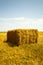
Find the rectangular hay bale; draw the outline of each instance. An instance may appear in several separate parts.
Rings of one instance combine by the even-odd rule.
[[[18,30],[8,31],[7,35],[7,39],[8,41],[18,45],[21,44],[26,44],[33,43],[37,43],[38,31],[33,29],[29,30],[30,29],[16,29]]]
[[[30,30],[29,38],[29,42],[32,43],[37,43],[38,37],[38,30],[31,29],[33,30]]]

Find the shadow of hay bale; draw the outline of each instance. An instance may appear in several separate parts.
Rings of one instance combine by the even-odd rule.
[[[7,42],[10,47],[18,46],[19,45],[9,42]]]
[[[8,46],[12,47],[16,46],[20,46],[15,43],[10,42],[6,40],[7,41],[2,41],[7,44],[8,44]]]

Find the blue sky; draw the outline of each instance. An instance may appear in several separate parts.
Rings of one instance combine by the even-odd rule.
[[[36,28],[40,30],[41,31],[43,31],[43,0],[0,0],[0,31],[6,31],[10,29],[21,28]]]

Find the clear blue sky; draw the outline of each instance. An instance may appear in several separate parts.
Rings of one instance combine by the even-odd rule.
[[[20,18],[20,17],[29,18],[29,19],[35,19],[36,20],[41,18],[41,20],[43,20],[43,0],[0,0],[0,31],[8,30],[9,26],[11,26],[12,28],[14,28],[14,26],[13,26],[15,24],[15,28],[16,26],[19,26],[15,24],[15,22],[19,22],[20,21],[20,22],[23,22],[23,20],[22,21],[21,20],[18,20],[18,21],[12,19],[12,21],[10,20],[10,23],[9,20],[4,21],[4,20],[1,19],[4,19],[4,18],[7,19],[7,18]],[[26,21],[28,22],[27,20],[25,20],[25,23]],[[6,25],[7,27],[3,26]],[[13,22],[12,22],[13,21]]]

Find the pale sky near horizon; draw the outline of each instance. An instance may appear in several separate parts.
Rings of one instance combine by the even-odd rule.
[[[43,0],[0,0],[0,31],[6,31],[11,29],[22,28],[33,28],[37,29],[41,31],[43,31]]]

